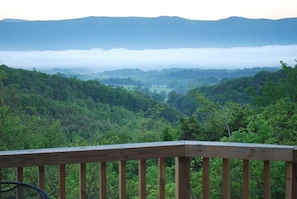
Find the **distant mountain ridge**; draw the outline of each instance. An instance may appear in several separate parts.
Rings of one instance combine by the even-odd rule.
[[[0,50],[53,50],[76,49],[86,49],[99,48],[106,49],[115,48],[138,49],[177,48],[223,47],[246,46],[281,45],[297,44],[297,18],[289,18],[277,20],[259,19],[250,19],[238,17],[232,17],[225,19],[213,21],[190,20],[177,17],[168,17],[167,16],[154,18],[128,17],[91,17],[67,20],[43,21],[29,21],[13,19],[3,20],[0,21]]]

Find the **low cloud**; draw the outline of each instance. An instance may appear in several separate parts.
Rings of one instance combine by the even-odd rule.
[[[126,68],[138,68],[144,70],[157,70],[176,67],[182,68],[221,69],[232,69],[258,67],[269,67],[280,66],[280,61],[284,61],[290,65],[294,65],[297,63],[293,60],[297,59],[297,45],[279,46],[281,45],[272,45],[274,46],[252,47],[216,48],[189,48],[167,49],[156,49],[138,50],[116,49],[105,50],[101,49],[81,50],[47,51],[0,51],[0,64],[5,64],[11,67],[28,69],[49,70],[53,68],[72,69],[79,69],[88,72],[98,72]]]

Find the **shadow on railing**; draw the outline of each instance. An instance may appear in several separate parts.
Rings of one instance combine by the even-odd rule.
[[[23,182],[23,171],[24,167],[38,166],[38,182],[37,186],[44,189],[45,185],[45,166],[50,165],[58,165],[59,169],[59,190],[58,197],[61,199],[67,198],[66,191],[66,169],[65,165],[72,164],[79,164],[79,190],[80,198],[87,198],[86,163],[100,162],[100,197],[102,199],[108,198],[106,190],[107,183],[106,176],[107,174],[106,163],[109,162],[119,161],[119,198],[126,198],[126,187],[127,183],[126,176],[126,161],[131,160],[138,160],[139,198],[146,198],[146,160],[151,159],[158,159],[158,198],[165,198],[165,163],[166,158],[175,158],[175,198],[184,199],[190,198],[191,188],[191,177],[190,173],[191,169],[190,163],[192,158],[202,158],[202,198],[210,198],[210,159],[214,158],[218,158],[222,159],[222,198],[230,198],[230,160],[235,159],[242,160],[242,198],[250,198],[250,161],[255,160],[259,160],[263,161],[263,198],[270,198],[271,194],[271,161],[283,161],[285,164],[284,176],[285,180],[284,192],[287,199],[297,199],[297,148],[292,146],[257,144],[215,142],[182,141],[174,141],[170,142],[160,142],[95,146],[45,149],[29,150],[5,151],[0,151],[0,168],[16,168],[16,181]],[[1,178],[0,172],[0,180],[6,180]]]

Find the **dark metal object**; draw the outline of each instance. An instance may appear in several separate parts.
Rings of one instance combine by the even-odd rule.
[[[1,188],[3,187],[1,185],[11,185],[13,186],[3,190],[1,189],[0,188],[0,194],[2,193],[9,192],[21,187],[25,187],[30,188],[38,192],[40,196],[42,196],[43,199],[50,199],[47,193],[42,189],[36,186],[22,182],[3,181],[0,181],[0,184]]]

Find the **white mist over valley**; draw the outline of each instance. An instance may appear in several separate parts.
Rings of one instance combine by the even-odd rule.
[[[275,20],[263,19],[251,19],[239,17],[232,17],[220,20],[211,21],[191,20],[178,17],[163,16],[154,18],[130,17],[89,17],[76,19],[51,21],[1,20],[0,21],[0,64],[4,64],[10,67],[48,71],[55,69],[65,69],[77,72],[97,72],[108,71],[126,68],[147,70],[158,70],[170,68],[228,69],[237,69],[259,67],[280,67],[280,60],[290,65],[294,65],[297,57],[297,43],[296,39],[297,25],[297,18],[291,18]]]
[[[32,69],[43,71],[50,70],[55,68],[64,69],[80,70],[80,72],[98,72],[128,68],[137,68],[145,71],[150,70],[158,70],[177,67],[182,68],[219,69],[236,69],[258,67],[271,67],[280,66],[279,62],[282,61],[293,65],[297,56],[297,45],[269,45],[271,46],[253,47],[241,47],[219,48],[186,48],[164,49],[147,49],[141,50],[113,49],[105,50],[101,49],[79,50],[49,50],[39,51],[35,50],[31,51],[0,51],[0,64],[5,64],[11,67],[17,68]]]

